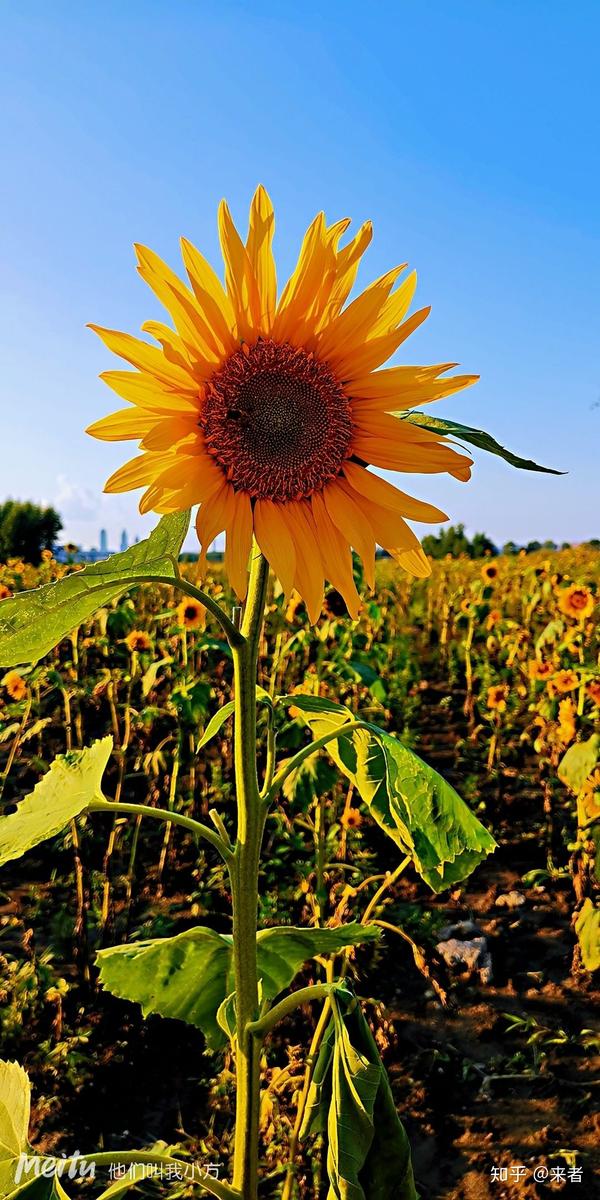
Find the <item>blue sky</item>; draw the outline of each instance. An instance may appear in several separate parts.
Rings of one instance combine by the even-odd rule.
[[[320,207],[331,217],[373,218],[375,233],[361,282],[406,259],[419,272],[418,305],[432,303],[432,315],[397,361],[457,361],[483,378],[476,387],[435,406],[436,413],[487,429],[512,449],[570,473],[562,478],[523,473],[478,453],[473,481],[468,486],[444,477],[403,480],[418,496],[433,500],[471,530],[484,529],[496,540],[579,539],[600,535],[599,437],[600,405],[599,74],[600,6],[585,0],[569,7],[560,0],[400,3],[206,3],[189,0],[92,0],[87,5],[29,0],[26,5],[3,4],[0,76],[2,190],[0,306],[2,447],[0,494],[54,501],[64,514],[66,536],[90,545],[105,525],[113,545],[122,527],[141,535],[153,521],[137,516],[135,497],[101,497],[104,479],[129,453],[127,448],[95,442],[84,434],[84,426],[116,406],[96,374],[117,364],[85,325],[89,320],[134,332],[160,309],[134,270],[133,241],[149,244],[177,267],[179,235],[185,234],[217,263],[216,206],[224,194],[241,223],[257,181],[266,184],[276,205],[279,278],[290,270],[303,229]]]

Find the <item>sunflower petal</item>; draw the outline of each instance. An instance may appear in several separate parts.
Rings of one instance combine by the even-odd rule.
[[[219,233],[224,262],[227,293],[233,306],[239,338],[251,341],[260,328],[260,301],[257,284],[247,251],[239,235],[226,202],[222,201],[219,207]]]
[[[158,415],[141,412],[133,407],[113,413],[93,423],[86,428],[86,432],[97,439],[106,441],[139,440],[150,432],[161,419]]]
[[[366,499],[391,510],[406,518],[427,523],[445,522],[448,518],[443,511],[432,505],[418,500],[408,495],[377,475],[354,463],[347,461],[344,465],[344,476],[359,504]]]
[[[109,350],[118,355],[140,370],[148,373],[161,382],[174,389],[181,388],[188,390],[194,387],[195,380],[192,371],[188,371],[175,364],[168,361],[162,351],[137,338],[125,333],[89,324],[88,327],[97,333]]]
[[[272,250],[272,245],[275,223],[273,206],[266,190],[260,185],[257,189],[253,198],[250,211],[249,231],[246,247],[251,266],[257,283],[260,305],[260,327],[262,332],[268,334],[271,329],[276,306],[276,295],[277,291],[275,263]]]
[[[361,601],[355,586],[352,568],[352,557],[349,543],[329,516],[322,494],[314,493],[311,498],[311,507],[321,551],[326,576],[343,597],[352,619],[357,619],[361,608]]]
[[[242,492],[234,493],[234,498],[232,519],[226,530],[225,568],[228,577],[236,594],[241,601],[246,597],[248,581],[248,562],[252,546],[253,528],[253,518],[251,502],[248,496]]]
[[[260,548],[282,585],[284,592],[289,595],[293,587],[296,567],[295,546],[283,514],[284,505],[268,500],[260,499],[256,501],[254,512],[254,525],[256,538]]]
[[[363,563],[368,586],[373,589],[375,585],[374,572],[376,543],[368,518],[361,504],[361,497],[352,495],[342,487],[338,481],[334,481],[323,490],[323,498],[328,514],[349,545],[354,546]]]
[[[311,624],[316,624],[322,608],[324,588],[324,573],[318,541],[309,502],[302,500],[282,505],[282,516],[294,545],[296,566],[295,570],[294,585],[306,605]]]

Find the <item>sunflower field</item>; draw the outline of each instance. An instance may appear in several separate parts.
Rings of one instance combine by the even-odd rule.
[[[271,580],[259,653],[258,756],[266,770],[275,738],[283,766],[303,745],[312,706],[340,705],[390,731],[456,788],[490,835],[473,874],[431,890],[422,860],[392,852],[375,811],[347,771],[341,778],[325,749],[290,770],[267,820],[259,881],[259,926],[265,931],[287,925],[320,932],[319,953],[302,967],[301,983],[309,989],[331,978],[333,960],[358,994],[410,1143],[417,1189],[428,1198],[496,1195],[494,1171],[506,1170],[504,1196],[547,1195],[512,1171],[544,1167],[558,1190],[592,1171],[597,1141],[592,1113],[599,1040],[592,1023],[593,979],[599,960],[600,675],[598,634],[600,563],[597,549],[582,548],[435,562],[430,580],[411,579],[391,558],[380,558],[359,619],[351,622],[339,592],[327,591],[323,619],[312,629],[303,599]],[[229,880],[216,851],[193,834],[195,819],[226,832],[233,810],[232,654],[220,628],[197,598],[150,584],[108,599],[32,667],[7,670],[0,678],[0,791],[5,815],[46,776],[50,762],[111,738],[99,811],[75,821],[2,870],[0,897],[0,1030],[5,1058],[20,1060],[33,1083],[30,1139],[39,1152],[64,1157],[76,1146],[110,1147],[117,1163],[121,1146],[147,1147],[224,1174],[232,1153],[234,1080],[231,1051],[200,1016],[130,994],[120,964],[129,943],[183,937],[198,924],[217,935],[230,935]],[[261,1196],[309,1199],[326,1194],[326,1169],[308,1120],[313,1102],[304,1047],[318,1044],[319,1008],[308,1003],[286,1014],[261,1052],[260,1136]],[[60,565],[48,550],[38,569],[12,559],[0,568],[0,605],[28,589],[80,574],[77,565]],[[193,1185],[161,1168],[160,1180],[147,1174],[119,1182],[144,1194],[193,1195]],[[213,564],[205,586],[209,596],[229,610],[236,603],[221,565]],[[173,815],[160,825],[145,818],[150,807]],[[189,562],[181,570],[193,584],[198,566]],[[365,930],[344,945],[340,930]],[[357,558],[355,580],[364,589]]]

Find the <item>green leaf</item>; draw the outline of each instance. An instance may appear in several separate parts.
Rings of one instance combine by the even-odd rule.
[[[225,1043],[224,1024],[230,1025],[230,1011],[222,1007],[234,989],[233,964],[233,937],[202,927],[197,927],[172,937],[114,947],[100,951],[97,956],[101,982],[106,989],[120,998],[140,1003],[145,1017],[152,1013],[185,1021],[202,1029],[211,1048],[215,1050]],[[259,931],[257,938],[258,965],[264,999],[272,999],[291,984],[300,966],[315,955],[333,952],[347,946],[376,940],[380,934],[377,927],[352,923],[333,929],[275,927]]]
[[[323,1041],[312,1082],[300,1136],[304,1139],[309,1132],[324,1132],[327,1139],[327,1169],[330,1186],[327,1200],[417,1200],[407,1137],[396,1111],[388,1080],[374,1040],[360,1007],[347,988],[340,986],[331,998],[333,1016]]]
[[[600,968],[600,908],[596,907],[591,898],[587,896],[575,920],[575,930],[578,940],[584,965],[587,970],[594,971]]]
[[[142,694],[144,698],[147,698],[150,692],[157,684],[159,674],[162,668],[172,663],[173,657],[169,655],[162,658],[152,663],[145,672],[142,679]]]
[[[33,591],[22,592],[2,602],[0,613],[0,665],[8,667],[37,661],[73,630],[96,611],[126,591],[132,580],[141,575],[157,576],[166,583],[172,583],[178,575],[178,556],[189,525],[189,512],[165,515],[148,538],[130,547],[127,551],[117,554]]]
[[[32,792],[19,803],[14,813],[0,817],[0,865],[20,857],[31,848],[58,833],[75,817],[84,811],[92,801],[101,796],[101,780],[113,747],[112,736],[107,736],[81,751],[74,751],[57,758]]]
[[[340,769],[354,784],[373,817],[404,853],[410,855],[418,872],[436,893],[468,876],[479,863],[495,849],[495,841],[452,787],[432,768],[394,737],[369,722],[366,727],[328,744],[327,749]],[[299,697],[303,718],[317,739],[355,718],[348,708],[328,700],[322,710],[305,704],[313,697]]]
[[[595,768],[600,752],[600,735],[594,734],[588,740],[578,742],[569,747],[561,760],[557,770],[558,777],[574,794],[578,794]]]
[[[197,747],[198,750],[208,743],[218,732],[227,719],[235,712],[235,701],[230,701],[223,705],[213,716],[206,727]]]
[[[436,433],[457,438],[478,448],[502,458],[516,468],[532,471],[557,475],[561,475],[566,473],[554,469],[541,466],[529,459],[525,459],[504,448],[487,432],[452,421],[440,418],[431,417],[427,414],[415,411],[410,413],[402,418],[411,423]]]
[[[30,1084],[27,1074],[16,1062],[0,1061],[0,1197],[7,1197],[16,1187],[15,1174],[21,1153],[27,1150],[30,1113]]]

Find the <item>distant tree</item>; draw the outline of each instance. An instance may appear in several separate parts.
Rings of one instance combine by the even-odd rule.
[[[492,541],[483,533],[476,533],[473,537],[471,544],[472,557],[479,558],[489,555],[494,556],[498,554],[498,549]]]
[[[426,535],[422,540],[423,548],[426,554],[435,559],[442,559],[449,555],[454,558],[465,556],[471,558],[482,557],[487,554],[495,555],[499,552],[493,542],[483,533],[476,533],[471,542],[465,533],[463,523],[456,526],[450,526],[446,529],[441,529],[437,535]]]
[[[565,541],[561,543],[560,549],[562,550],[566,550],[571,549],[571,543],[567,541]]]
[[[588,547],[595,549],[600,549],[600,538],[593,538],[588,540],[585,544]]]
[[[525,548],[527,553],[531,553],[542,549],[542,543],[536,540],[528,542]]]
[[[8,500],[0,505],[0,561],[5,561],[9,558],[17,557],[35,565],[39,564],[42,550],[53,548],[57,536],[62,527],[62,520],[53,507],[43,508],[33,503]]]
[[[558,548],[556,543],[552,540],[548,539],[542,543],[541,549],[552,551],[556,551]]]
[[[520,548],[518,544],[513,541],[508,541],[503,545],[502,550],[503,555],[515,555],[518,553]]]

